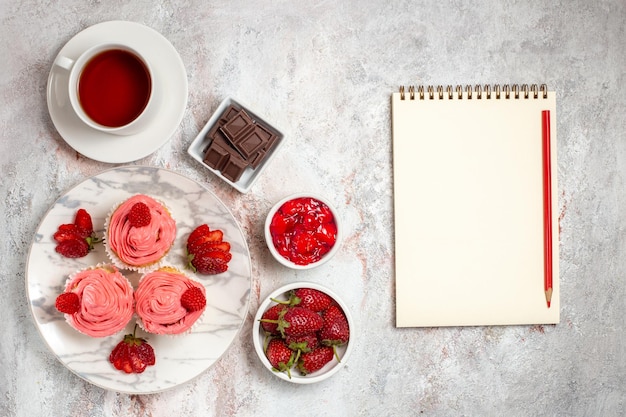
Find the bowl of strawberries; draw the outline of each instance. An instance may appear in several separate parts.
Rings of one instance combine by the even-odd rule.
[[[281,287],[272,292],[260,305],[253,324],[253,341],[256,352],[263,365],[280,379],[298,384],[308,384],[323,381],[338,372],[346,363],[355,344],[350,339],[354,330],[353,319],[345,303],[331,290],[314,282],[294,282]]]
[[[339,249],[343,231],[337,211],[328,199],[309,193],[301,193],[288,196],[277,202],[268,213],[264,229],[267,245],[274,258],[283,265],[293,269],[309,269],[324,264],[334,256]]]

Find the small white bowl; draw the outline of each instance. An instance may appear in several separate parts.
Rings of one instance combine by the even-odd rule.
[[[273,374],[279,378],[286,381],[297,384],[310,384],[326,380],[339,371],[346,363],[354,347],[355,329],[352,316],[344,301],[335,293],[331,290],[321,285],[311,282],[303,282],[301,281],[288,284],[277,289],[270,294],[260,305],[254,320],[252,333],[255,350],[259,358],[265,367]],[[288,300],[289,291],[297,288],[312,288],[323,292],[333,298],[342,309],[347,319],[350,330],[350,339],[346,344],[336,347],[336,352],[341,361],[339,363],[335,357],[321,369],[308,375],[302,375],[295,365],[291,372],[291,379],[287,373],[283,372],[274,371],[264,352],[264,343],[266,338],[266,334],[260,324],[260,320],[267,309],[276,304],[272,299],[283,300]]]
[[[300,270],[310,269],[321,265],[327,262],[339,251],[343,235],[343,227],[337,210],[327,199],[318,195],[311,193],[297,193],[284,198],[276,203],[269,212],[266,218],[264,229],[266,243],[271,253],[276,260],[283,265],[290,268]],[[270,231],[270,227],[273,217],[282,206],[287,202],[291,200],[304,197],[309,197],[322,202],[329,208],[333,215],[337,230],[335,243],[329,252],[326,253],[322,258],[315,262],[304,265],[297,264],[286,258],[279,253],[276,248]]]
[[[284,142],[284,133],[274,125],[269,123],[267,119],[255,112],[247,105],[233,98],[227,97],[222,101],[209,120],[191,143],[188,149],[188,154],[201,164],[205,168],[230,185],[242,193],[247,193],[268,165]],[[207,148],[213,140],[207,135],[211,129],[219,120],[223,115],[224,111],[231,105],[244,110],[251,118],[260,123],[277,136],[276,142],[267,153],[262,163],[254,169],[249,166],[237,181],[233,182],[227,178],[219,171],[212,168],[204,162],[204,155]]]

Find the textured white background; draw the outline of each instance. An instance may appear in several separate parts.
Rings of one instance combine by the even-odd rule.
[[[0,191],[1,251],[0,292],[3,318],[0,324],[0,416],[274,416],[280,408],[295,416],[345,415],[426,416],[620,416],[626,413],[625,253],[626,97],[626,6],[623,0],[585,1],[364,1],[101,1],[0,1]],[[134,20],[158,30],[178,49],[188,71],[189,102],[183,121],[171,140],[155,153],[134,163],[168,168],[204,183],[230,207],[248,237],[253,266],[253,292],[247,321],[230,351],[211,369],[192,382],[158,395],[132,396],[101,390],[71,374],[49,351],[32,322],[24,287],[24,268],[30,243],[39,221],[58,196],[77,183],[111,166],[85,158],[66,145],[51,123],[45,100],[46,83],[52,60],[64,43],[85,27],[107,20]],[[544,82],[557,91],[559,208],[561,215],[561,324],[553,326],[394,329],[393,239],[390,113],[390,94],[404,84],[536,83]],[[278,286],[297,279],[318,281],[344,296],[358,324],[355,334],[356,348],[346,368],[325,383],[297,387],[279,380],[262,368],[253,351],[250,329],[259,299]],[[288,141],[253,189],[244,196],[204,171],[185,151],[222,99],[228,95],[247,103],[285,131]],[[348,230],[341,252],[328,264],[314,271],[297,273],[283,268],[270,258],[261,233],[265,215],[273,203],[288,194],[307,190],[325,195],[339,207]]]

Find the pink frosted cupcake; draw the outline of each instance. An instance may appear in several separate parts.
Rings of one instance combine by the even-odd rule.
[[[157,268],[172,246],[177,234],[176,224],[169,211],[163,204],[146,195],[138,194],[131,197],[113,209],[105,223],[105,248],[109,257],[117,267],[145,272]]]
[[[121,274],[114,265],[99,264],[95,266],[82,270],[70,276],[66,284],[65,292],[57,297],[56,304],[57,309],[64,313],[67,323],[79,332],[92,337],[105,337],[121,332],[133,317],[134,309],[133,289],[128,279]]]
[[[163,267],[157,270],[147,273],[141,279],[135,293],[135,308],[139,319],[138,324],[147,332],[162,335],[178,335],[188,332],[205,311],[206,306],[205,289],[203,285],[190,279],[183,273],[172,267]]]

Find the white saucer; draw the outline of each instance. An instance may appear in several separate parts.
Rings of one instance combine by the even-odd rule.
[[[153,66],[154,76],[154,84],[163,90],[162,96],[168,98],[161,103],[160,114],[149,128],[138,134],[126,136],[118,136],[99,132],[83,124],[71,108],[67,91],[68,73],[53,65],[48,78],[47,95],[48,108],[52,120],[59,133],[70,146],[83,155],[95,160],[108,163],[126,163],[142,158],[154,152],[168,141],[178,127],[186,110],[188,90],[186,69],[178,53],[170,42],[155,30],[137,23],[124,21],[110,21],[94,25],[78,33],[64,45],[59,54],[75,60],[85,50],[101,41],[122,41],[141,51]]]

